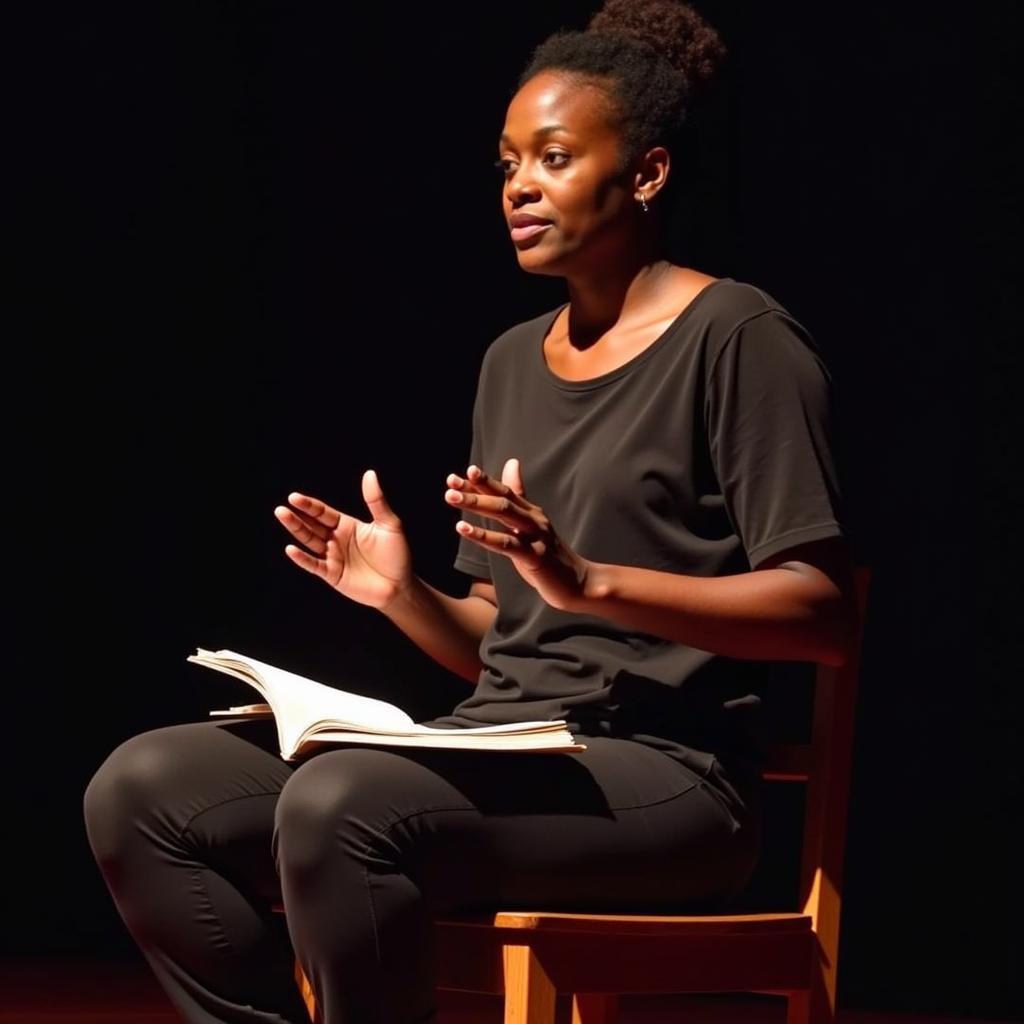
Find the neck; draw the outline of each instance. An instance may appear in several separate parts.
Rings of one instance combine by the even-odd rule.
[[[617,324],[627,323],[636,315],[656,304],[664,292],[664,286],[676,267],[666,259],[652,255],[647,257],[641,256],[632,262],[599,269],[591,274],[568,277],[570,333],[574,347],[587,347]]]

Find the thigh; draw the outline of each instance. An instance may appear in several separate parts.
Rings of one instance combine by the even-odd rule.
[[[275,726],[270,720],[223,719],[158,728],[132,737],[115,749],[96,772],[85,793],[85,813],[90,840],[100,860],[117,857],[128,845],[137,846],[139,837],[146,837],[148,846],[179,857],[190,851],[200,861],[247,881],[267,898],[274,898],[278,888],[270,845],[276,802],[294,768],[279,757]]]
[[[628,740],[588,736],[588,750],[578,754],[479,753],[442,750],[397,751],[384,748],[342,748],[325,753],[298,768],[286,786],[279,809],[279,827],[288,828],[292,822],[318,823],[326,835],[341,836],[350,853],[372,864],[393,863],[417,882],[428,902],[440,912],[498,902],[571,907],[634,909],[697,905],[729,893],[748,873],[756,847],[756,828],[741,804],[727,802],[708,781],[662,752]]]

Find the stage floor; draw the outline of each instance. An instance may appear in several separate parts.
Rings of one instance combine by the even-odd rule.
[[[0,962],[0,1024],[183,1024],[144,965],[103,960],[61,959],[8,959]],[[784,1001],[772,997],[731,995],[690,997],[627,997],[622,1002],[621,1024],[785,1024]],[[439,1024],[502,1024],[501,1004],[496,998],[443,992]],[[963,1017],[860,1010],[840,1010],[838,1024],[1007,1024],[1011,1022],[977,1021]],[[560,1006],[560,1021],[568,1022],[569,1008],[567,999]]]

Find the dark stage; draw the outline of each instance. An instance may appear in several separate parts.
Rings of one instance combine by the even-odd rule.
[[[408,533],[419,575],[447,594],[465,594],[469,579],[453,567],[455,515],[442,499],[446,474],[465,471],[474,388],[484,350],[505,328],[565,301],[563,279],[522,273],[508,242],[493,159],[511,86],[532,46],[559,26],[581,27],[598,4],[547,0],[522,5],[207,3],[18,6],[8,38],[12,54],[14,280],[27,330],[10,333],[4,363],[7,504],[4,842],[0,1020],[14,1024],[172,1021],[139,961],[87,847],[81,802],[88,782],[113,749],[131,736],[252,699],[246,687],[184,662],[196,647],[231,648],[354,691],[383,697],[421,720],[448,712],[467,686],[429,659],[376,611],[345,600],[289,562],[273,508],[297,489],[365,518],[359,477],[374,467]],[[676,239],[680,262],[763,287],[810,329],[833,375],[844,499],[855,560],[873,570],[857,710],[838,979],[841,1024],[942,1024],[1021,1019],[1021,788],[1019,443],[1010,423],[1020,402],[1020,279],[1003,238],[1020,239],[1019,165],[1008,154],[1022,111],[1010,72],[1020,66],[1021,6],[706,2],[697,5],[732,51],[683,163],[690,196]],[[627,1004],[626,1021],[780,1021],[781,1003],[713,1000],[676,1013],[652,1001]],[[793,860],[782,853],[762,891],[791,897]],[[450,1003],[443,1021],[498,1020],[494,1005]],[[782,800],[776,820],[798,826],[800,809]]]
[[[136,963],[64,958],[41,960],[35,958],[18,963],[8,962],[0,968],[0,991],[4,992],[0,1024],[179,1024],[180,1020],[146,971]],[[766,996],[636,997],[622,999],[620,1024],[785,1024],[785,1009],[781,1000]],[[446,992],[440,1003],[440,1024],[499,1024],[503,1020],[499,998]],[[836,1024],[1007,1024],[1011,1022],[927,1014],[840,1010]],[[559,1003],[557,1024],[567,1024],[570,1010],[566,998]]]

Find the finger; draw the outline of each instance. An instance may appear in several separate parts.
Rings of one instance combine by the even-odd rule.
[[[385,497],[375,470],[369,469],[364,472],[362,479],[362,495],[375,523],[394,529],[400,529],[401,524],[399,519],[390,506]]]
[[[502,496],[486,495],[450,489],[445,492],[445,499],[448,503],[487,518],[493,519],[512,529],[516,532],[530,528],[535,525],[530,517],[521,509],[513,503],[513,496]]]
[[[479,488],[472,482],[465,478],[453,473],[446,478],[447,485],[451,488],[461,490],[467,493],[491,493],[491,488],[486,486]]]
[[[455,523],[456,532],[482,547],[508,555],[533,555],[532,550],[519,538],[506,532],[490,530],[476,526],[464,520]]]
[[[502,483],[506,484],[515,494],[522,496],[524,491],[519,461],[517,458],[510,458],[506,462],[503,468],[501,479]]]
[[[523,508],[529,508],[530,504],[522,495],[518,494],[507,484],[488,475],[479,466],[471,465],[467,470],[467,478],[477,489],[491,491],[489,492],[507,497],[515,504]]]
[[[478,487],[474,482],[453,472],[446,477],[446,483],[449,488],[468,494],[493,494],[493,489],[485,482],[482,486]],[[452,502],[458,504],[457,500]]]
[[[318,554],[323,554],[326,550],[326,542],[331,532],[315,520],[284,506],[277,506],[274,510],[275,517],[292,535],[297,540]]]
[[[286,555],[296,564],[301,568],[317,576],[324,577],[326,570],[326,564],[323,560],[315,558],[300,548],[294,545],[287,545],[285,548]]]
[[[331,530],[336,528],[342,517],[340,512],[319,500],[298,492],[291,492],[288,497],[289,503],[297,509]]]

